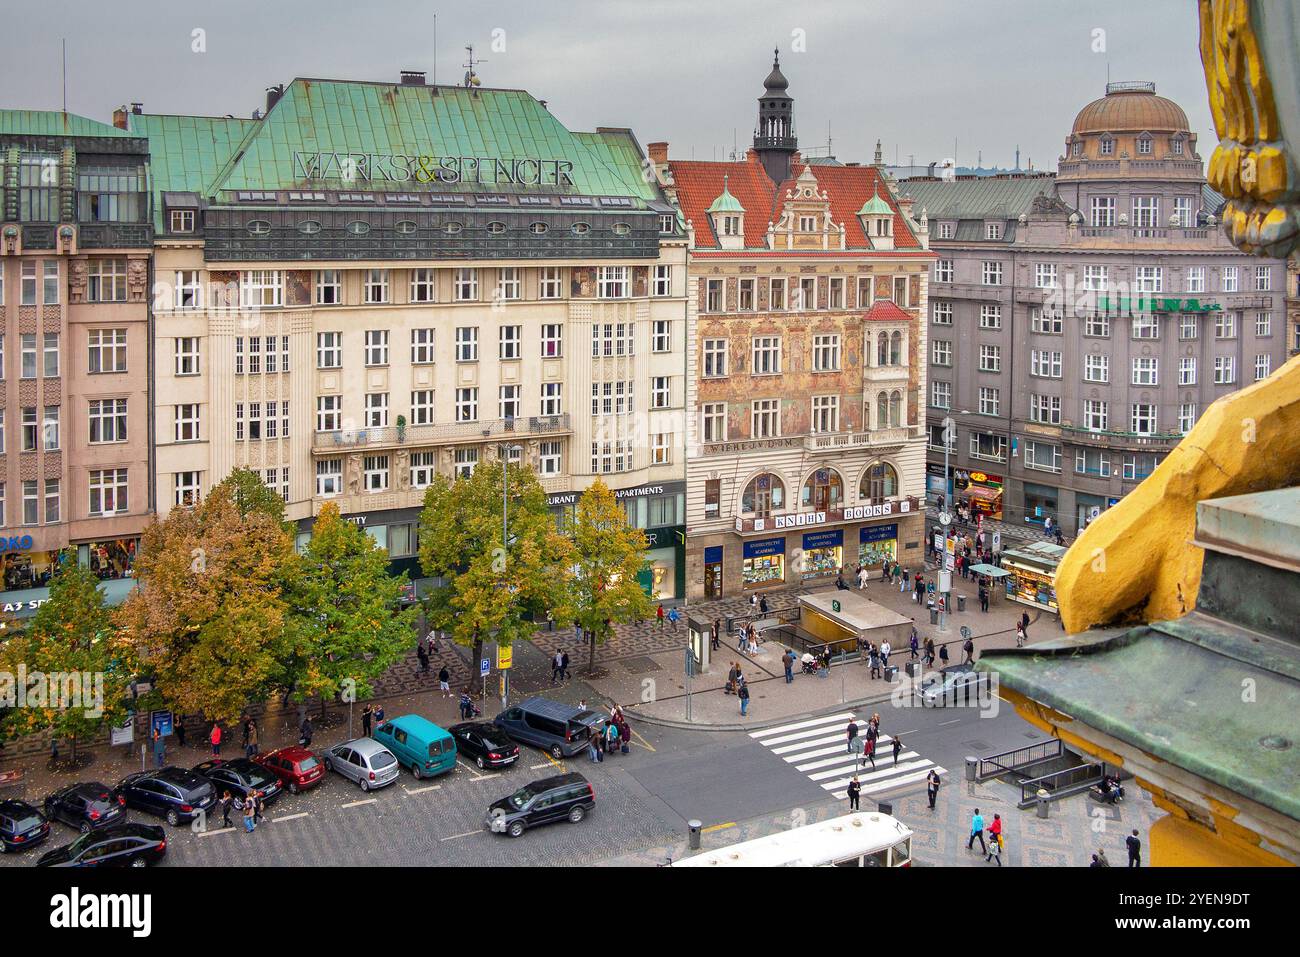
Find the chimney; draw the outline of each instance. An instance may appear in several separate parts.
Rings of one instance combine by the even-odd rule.
[[[668,151],[669,143],[660,141],[662,142],[652,142],[647,144],[647,150],[650,160],[657,166],[667,163],[668,159]]]
[[[269,113],[284,93],[284,87],[281,83],[276,85],[267,87],[265,91],[266,97],[266,106],[262,115],[264,116]]]
[[[426,74],[424,71],[402,70],[400,73],[400,79],[401,85],[412,85],[421,86],[426,85]]]
[[[131,113],[135,115],[143,115],[143,104],[139,102],[133,102],[131,105]]]
[[[127,107],[124,105],[114,110],[112,116],[112,123],[114,127],[124,130],[128,130],[128,114]]]

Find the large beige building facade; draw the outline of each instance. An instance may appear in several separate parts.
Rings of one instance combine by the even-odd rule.
[[[417,521],[424,490],[437,474],[455,476],[501,454],[533,466],[561,517],[597,475],[615,490],[631,521],[652,538],[646,585],[663,598],[680,594],[685,518],[684,458],[686,241],[672,208],[643,169],[642,151],[627,130],[570,133],[541,103],[522,91],[427,87],[419,74],[405,74],[400,85],[300,80],[270,93],[266,114],[249,121],[123,113],[119,121],[149,136],[157,209],[155,328],[159,513],[184,504],[239,466],[252,468],[283,497],[304,538],[324,502],[333,501],[416,577]],[[402,120],[394,119],[387,100],[400,99]]]

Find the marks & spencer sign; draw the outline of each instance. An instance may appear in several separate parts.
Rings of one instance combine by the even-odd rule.
[[[572,162],[554,159],[459,156],[437,156],[421,154],[383,154],[359,152],[293,152],[294,177],[301,180],[334,180],[349,184],[374,182],[419,183],[543,186],[573,186]]]

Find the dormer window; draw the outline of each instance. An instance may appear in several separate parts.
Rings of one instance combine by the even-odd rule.
[[[740,235],[740,217],[733,215],[722,216],[722,234],[726,236],[736,236]]]
[[[195,210],[184,209],[186,210],[170,210],[169,215],[169,231],[174,234],[194,232]]]
[[[806,233],[817,232],[817,218],[814,216],[799,216],[799,231]]]
[[[1115,142],[1111,137],[1103,137],[1099,143],[1099,155],[1109,156],[1113,155]]]
[[[1173,154],[1182,156],[1184,147],[1183,140],[1180,138],[1174,138],[1171,143],[1171,149]]]
[[[997,222],[987,222],[985,225],[985,240],[999,240],[1002,236],[1002,224]]]
[[[941,222],[938,227],[938,237],[941,239],[952,239],[955,234],[955,224],[951,222]]]
[[[1082,155],[1082,142],[1077,141],[1072,144],[1072,155],[1076,157]]]
[[[1152,141],[1151,137],[1147,135],[1143,135],[1136,140],[1136,151],[1138,155],[1152,155]]]
[[[889,218],[881,217],[875,221],[876,228],[875,235],[879,237],[887,237],[892,235],[892,222]]]
[[[743,233],[743,224],[744,208],[737,198],[728,189],[729,175],[724,175],[723,189],[708,208],[714,230],[724,246],[731,248],[740,248],[744,246]]]

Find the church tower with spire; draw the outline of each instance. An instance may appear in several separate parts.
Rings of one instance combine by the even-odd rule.
[[[758,123],[755,130],[754,145],[756,153],[768,176],[774,183],[779,184],[790,177],[793,157],[797,150],[793,113],[793,99],[787,94],[788,82],[779,68],[779,48],[774,50],[774,61],[772,69],[765,81],[765,92],[759,99]]]

